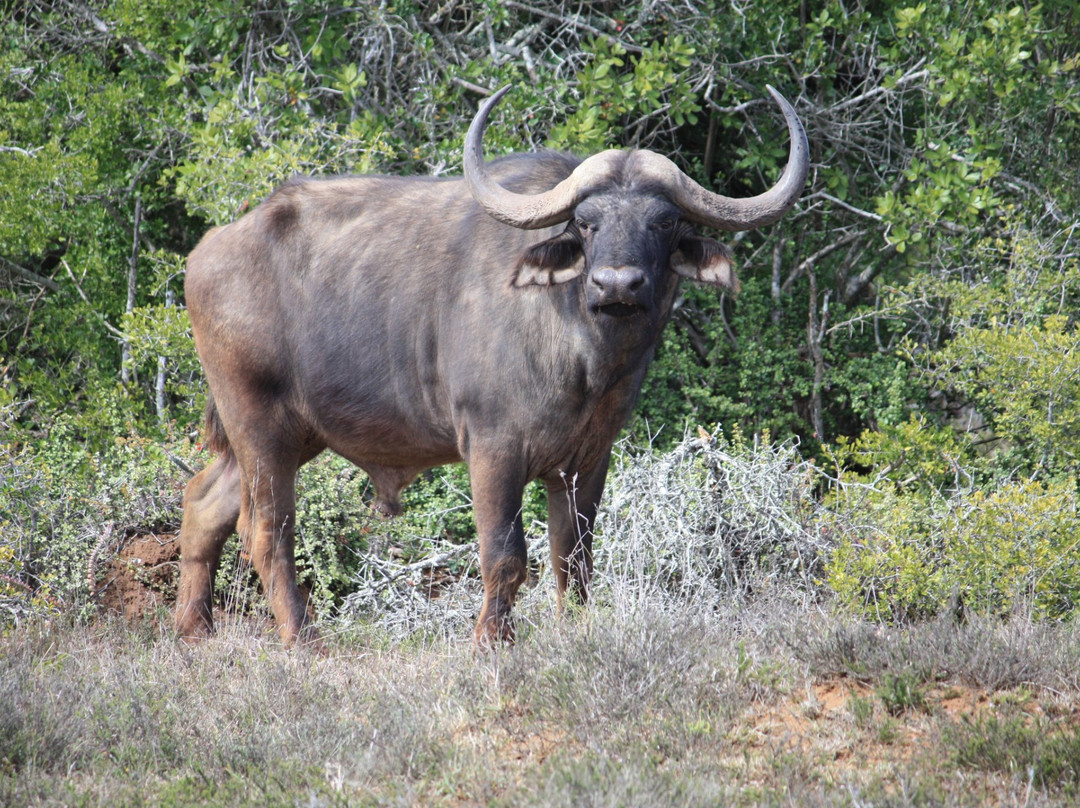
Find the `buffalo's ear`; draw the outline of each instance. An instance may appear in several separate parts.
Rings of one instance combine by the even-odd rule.
[[[531,285],[547,286],[567,282],[579,276],[584,270],[585,262],[580,237],[571,226],[557,236],[530,247],[519,260],[515,272],[514,285],[520,287]]]
[[[690,234],[680,238],[671,257],[671,268],[681,276],[702,282],[717,285],[733,293],[738,293],[740,284],[734,270],[732,255],[726,246],[712,239]]]

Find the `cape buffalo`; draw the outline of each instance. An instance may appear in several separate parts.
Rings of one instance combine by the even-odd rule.
[[[464,460],[470,476],[485,597],[474,633],[479,644],[512,639],[511,606],[526,575],[526,546],[521,518],[523,488],[533,479],[543,480],[548,493],[550,548],[560,606],[569,587],[586,596],[592,568],[591,533],[615,437],[628,419],[683,277],[735,291],[738,285],[727,248],[694,230],[695,224],[734,232],[771,224],[794,206],[806,181],[809,163],[805,133],[791,104],[769,87],[785,118],[790,139],[788,164],[776,185],[756,198],[733,199],[704,190],[659,153],[609,150],[583,160],[554,151],[513,155],[484,164],[481,142],[489,114],[508,87],[484,102],[467,132],[463,178],[369,176],[291,180],[237,222],[209,233],[189,256],[185,290],[195,342],[211,392],[206,418],[208,443],[220,456],[188,484],[181,533],[180,579],[175,621],[180,636],[195,637],[212,631],[212,588],[224,541],[238,529],[286,644],[315,638],[296,579],[294,552],[295,480],[298,468],[328,447],[362,468],[374,483],[376,508],[389,516],[400,511],[400,491],[424,469]]]

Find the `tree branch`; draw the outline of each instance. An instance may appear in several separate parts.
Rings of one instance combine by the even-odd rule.
[[[926,57],[923,57],[892,85],[888,87],[879,85],[859,95],[829,107],[829,112],[835,113],[864,102],[872,98],[922,78],[929,76],[929,70],[919,70],[926,62]]]
[[[485,97],[492,95],[492,91],[484,87],[468,81],[459,77],[455,76],[451,77],[451,81],[457,84],[467,90]]]
[[[865,234],[863,230],[846,235],[834,241],[812,254],[797,265],[791,272],[778,290],[786,294],[789,293],[796,280],[819,260],[840,248],[849,244]],[[774,295],[779,299],[779,293]]]
[[[883,222],[884,218],[878,214],[857,208],[821,190],[803,198],[803,201],[807,203],[815,199],[822,199],[859,216],[865,218],[878,222]]]
[[[569,15],[557,14],[540,9],[512,0],[504,0],[504,5],[538,16],[549,18],[580,30],[586,31],[619,46],[629,53],[642,54],[643,48],[625,42],[579,19],[577,14]]]
[[[26,157],[32,157],[44,147],[39,147],[30,149],[26,149],[15,146],[0,146],[0,153],[7,152],[16,153]]]
[[[97,316],[108,331],[122,340],[125,339],[125,334],[106,320],[104,316],[97,310],[81,288],[72,271],[65,259],[61,257],[60,260],[66,270],[68,275],[75,287],[82,300],[86,303]]]
[[[60,291],[59,285],[49,278],[42,276],[15,263],[6,258],[0,256],[0,262],[14,274],[19,276],[26,280],[54,291]]]

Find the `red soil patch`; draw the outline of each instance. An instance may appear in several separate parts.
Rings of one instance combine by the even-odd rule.
[[[171,605],[174,599],[178,574],[179,544],[174,534],[150,534],[130,537],[109,560],[101,574],[91,571],[93,593],[104,611],[121,614],[130,620],[137,620],[154,612],[160,607]]]
[[[88,583],[93,597],[103,612],[121,615],[133,622],[153,615],[161,609],[171,610],[175,602],[179,571],[180,546],[177,533],[151,534],[136,535],[119,541],[120,546],[106,534],[101,541],[90,566]],[[301,595],[309,602],[309,616],[313,621],[317,617],[311,604],[309,588],[300,583]]]

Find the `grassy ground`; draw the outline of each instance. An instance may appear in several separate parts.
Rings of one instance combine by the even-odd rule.
[[[691,617],[644,606],[633,610],[599,606],[558,621],[538,598],[515,647],[492,655],[478,654],[462,636],[397,638],[356,623],[331,638],[328,655],[284,651],[264,625],[231,623],[209,642],[187,648],[151,621],[134,628],[119,621],[86,627],[30,624],[0,639],[0,805],[543,805],[548,806],[863,805],[1075,805],[1080,799],[1080,631],[1075,627],[1033,624],[1020,617],[1004,622],[929,623],[903,630],[840,620],[820,609],[762,602]]]
[[[895,626],[861,621],[820,583],[837,521],[813,496],[814,472],[791,446],[754,445],[741,452],[700,434],[665,455],[626,456],[617,464],[601,516],[591,606],[557,619],[542,524],[530,530],[530,565],[539,582],[521,592],[518,645],[491,653],[475,652],[469,639],[480,601],[473,547],[430,543],[430,564],[367,547],[339,605],[322,617],[328,652],[284,651],[269,625],[259,621],[266,604],[241,566],[218,594],[232,603],[215,638],[193,647],[175,642],[168,627],[171,538],[135,535],[139,519],[114,515],[103,533],[97,511],[85,511],[69,533],[55,532],[45,550],[71,554],[72,580],[94,594],[38,605],[19,583],[0,602],[0,710],[0,806],[48,805],[549,806],[1063,806],[1080,804],[1080,623],[1027,617],[990,618],[958,599],[945,618]],[[111,597],[131,615],[149,606],[153,616],[133,624],[103,615]],[[336,521],[302,530],[302,540],[334,541]],[[175,514],[178,506],[143,508],[137,512]],[[22,569],[10,552],[7,581]],[[28,514],[48,499],[33,495]],[[316,503],[336,502],[338,487]]]

